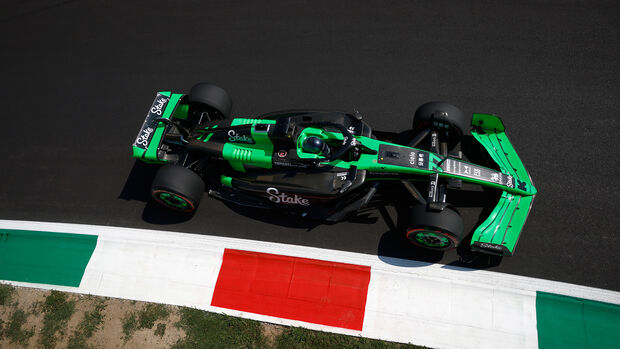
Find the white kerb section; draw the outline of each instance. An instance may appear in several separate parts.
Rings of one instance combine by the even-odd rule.
[[[173,232],[88,225],[0,220],[0,228],[99,235],[97,244],[79,288],[12,282],[18,285],[193,307],[214,312],[285,325],[300,326],[312,329],[427,346],[434,348],[537,348],[536,311],[535,306],[537,290],[620,304],[620,293],[592,288],[506,274],[355,253],[257,241]],[[210,305],[225,248],[277,254],[370,266],[371,272],[363,330],[361,332],[214,307]]]

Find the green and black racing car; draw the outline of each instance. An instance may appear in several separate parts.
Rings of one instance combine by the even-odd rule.
[[[471,250],[498,255],[512,255],[532,204],[536,191],[528,173],[505,134],[503,124],[498,116],[487,114],[475,114],[469,119],[455,106],[441,102],[428,102],[417,109],[407,139],[396,142],[381,136],[382,132],[374,132],[358,113],[312,110],[289,110],[270,113],[251,118],[231,117],[232,101],[227,92],[218,86],[200,82],[187,93],[158,92],[133,146],[133,156],[147,163],[163,164],[152,182],[151,193],[155,201],[175,211],[194,212],[206,191],[213,197],[240,205],[268,209],[284,209],[304,217],[331,222],[344,220],[360,212],[397,201],[405,209],[399,211],[399,226],[412,244],[432,250],[453,249],[465,240],[462,217],[449,201],[449,191],[458,190],[464,182],[496,189],[499,198],[490,215],[474,229],[470,242]],[[468,131],[492,160],[486,167],[466,161],[462,151],[455,151]]]

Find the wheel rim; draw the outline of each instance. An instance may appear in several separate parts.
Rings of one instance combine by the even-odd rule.
[[[417,229],[413,230],[408,234],[409,238],[422,245],[434,248],[444,248],[450,246],[451,240],[442,233],[438,231],[429,230],[423,229]]]
[[[185,199],[173,193],[167,192],[160,192],[158,195],[158,199],[167,205],[171,207],[183,210],[186,210],[190,208],[190,203]]]

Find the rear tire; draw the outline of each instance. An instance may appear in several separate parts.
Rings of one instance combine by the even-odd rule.
[[[461,140],[466,130],[468,130],[471,120],[457,107],[445,102],[427,102],[419,107],[415,113],[412,126],[414,131],[418,132],[427,128],[443,130],[447,130],[449,135],[448,144],[450,149],[454,148]]]
[[[190,112],[199,113],[206,111],[207,112],[211,112],[215,111],[221,120],[229,117],[232,109],[232,100],[229,94],[225,90],[218,86],[208,83],[198,83],[192,87],[188,95],[188,97],[190,104]]]
[[[152,183],[151,194],[155,201],[167,208],[178,211],[185,212],[194,212],[199,204],[205,189],[205,183],[199,175],[187,168],[176,165],[163,165],[159,170]]]
[[[427,249],[439,251],[448,250],[457,247],[463,238],[463,222],[461,217],[456,210],[448,207],[441,211],[428,211],[425,205],[417,205],[410,208],[407,217],[403,218],[405,234],[411,244]]]

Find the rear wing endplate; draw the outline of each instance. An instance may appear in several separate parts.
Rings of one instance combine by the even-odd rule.
[[[182,94],[174,94],[170,92],[158,92],[149,110],[142,126],[132,146],[133,153],[133,157],[137,158],[149,163],[163,163],[166,161],[159,157],[159,152],[167,126],[164,122],[158,121],[158,119],[170,119],[172,116],[180,100],[184,95]]]

